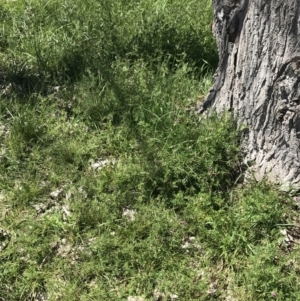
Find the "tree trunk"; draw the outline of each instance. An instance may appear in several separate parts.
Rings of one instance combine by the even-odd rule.
[[[238,121],[238,125],[245,125],[248,129],[243,142],[243,150],[245,154],[245,161],[251,164],[251,170],[258,181],[265,176],[271,181],[294,187],[300,187],[300,4],[299,0],[213,0],[214,11],[213,32],[216,39],[219,53],[219,66],[215,75],[215,83],[200,109],[200,113],[212,108],[219,112],[226,110],[231,111]]]

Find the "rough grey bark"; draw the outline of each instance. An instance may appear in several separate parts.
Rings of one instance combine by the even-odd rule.
[[[252,164],[252,170],[257,180],[267,176],[270,181],[295,186],[300,186],[300,0],[213,0],[214,13],[213,30],[217,43],[219,54],[219,66],[215,76],[215,83],[200,109],[200,113],[212,107],[218,112],[226,110],[232,111],[239,124],[247,126],[248,132],[243,143],[243,150],[245,154],[245,161]]]

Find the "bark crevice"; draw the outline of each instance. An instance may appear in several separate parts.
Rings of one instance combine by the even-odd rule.
[[[252,172],[258,180],[266,176],[272,181],[294,186],[300,185],[300,139],[300,16],[300,5],[297,0],[213,0],[214,10],[214,21],[212,26],[219,52],[219,66],[216,72],[214,85],[198,112],[203,113],[211,108],[217,112],[232,111],[239,124],[246,126],[249,130],[243,141],[243,151],[245,155],[245,162],[252,163]]]

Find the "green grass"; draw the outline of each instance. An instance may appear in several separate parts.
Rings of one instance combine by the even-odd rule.
[[[165,0],[115,1],[23,1],[5,1],[0,4],[0,96],[0,300],[10,301],[49,300],[213,300],[298,300],[300,296],[299,278],[300,268],[297,243],[285,242],[284,229],[290,234],[297,228],[292,226],[298,213],[290,197],[265,182],[241,182],[243,167],[239,148],[240,134],[231,115],[213,116],[207,119],[193,113],[192,107],[206,94],[212,84],[212,72],[217,62],[217,54],[209,26],[212,17],[210,1]]]

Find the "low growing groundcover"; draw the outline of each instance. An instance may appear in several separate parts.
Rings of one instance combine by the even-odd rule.
[[[212,73],[217,61],[217,52],[209,27],[212,15],[210,1],[201,0],[71,1],[16,1],[3,1],[0,5],[0,98],[0,301],[51,300],[121,300],[128,301],[169,300],[285,300],[298,300],[300,296],[299,280],[300,264],[297,236],[299,211],[292,196],[265,182],[256,182],[254,178],[242,182],[244,168],[239,145],[242,135],[231,115],[205,117],[195,114],[193,107],[205,96],[212,84]]]

